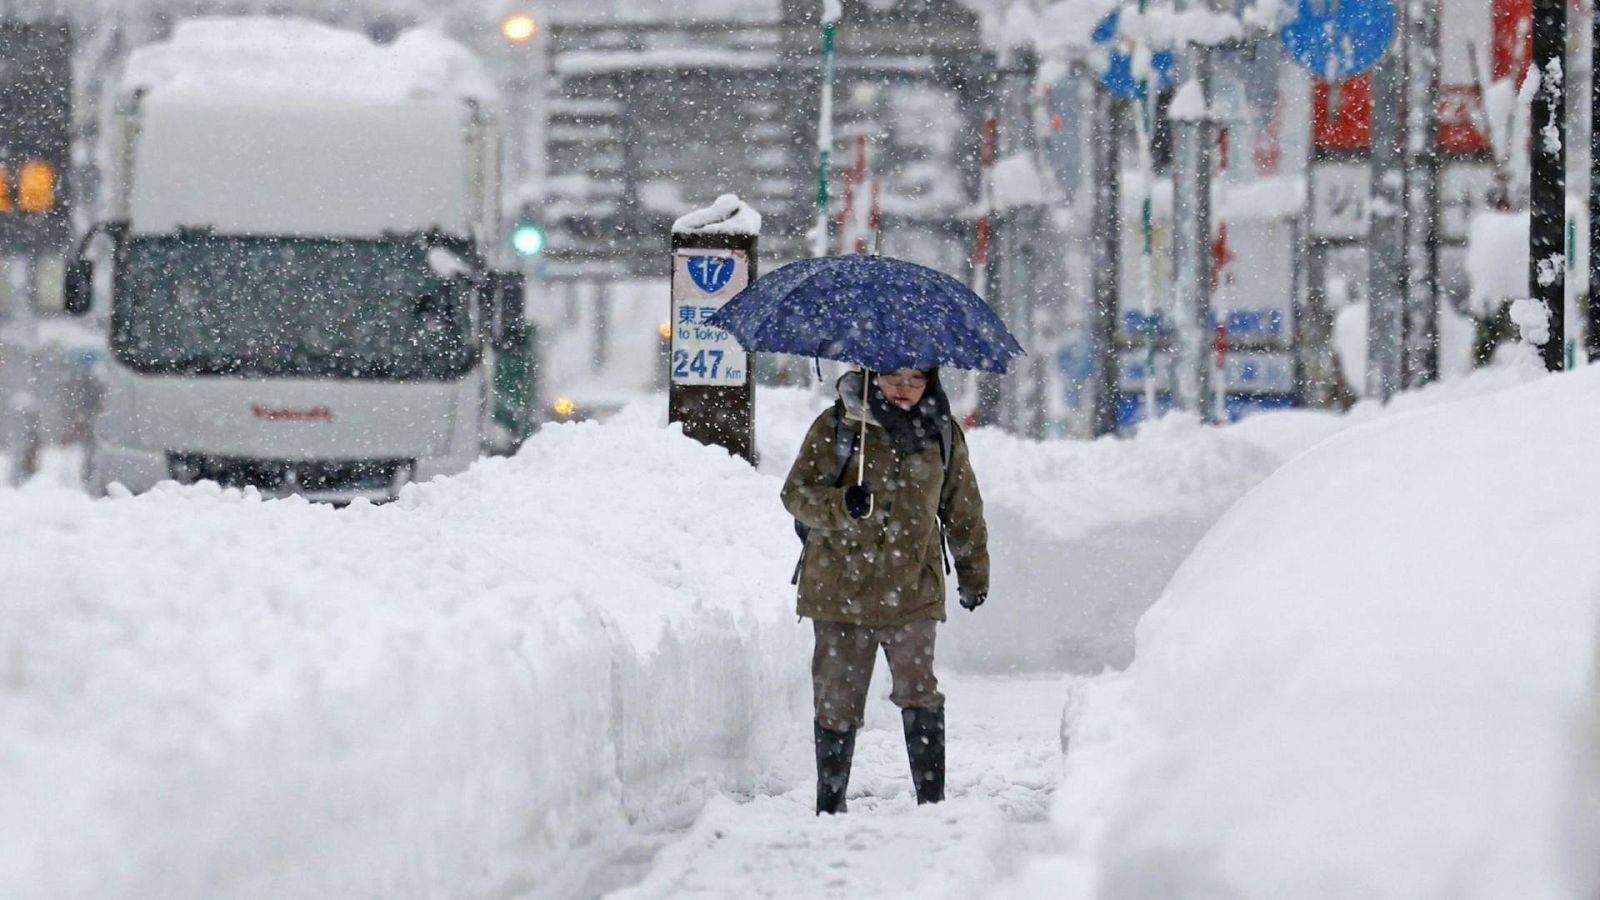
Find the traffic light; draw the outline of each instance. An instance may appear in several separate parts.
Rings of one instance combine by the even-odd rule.
[[[56,205],[56,173],[55,166],[49,162],[34,160],[22,164],[19,171],[16,204],[17,208],[26,212],[46,212]]]
[[[520,256],[535,256],[541,253],[545,245],[545,235],[543,229],[537,225],[529,223],[519,224],[513,231],[511,239],[513,247]]]
[[[502,19],[501,28],[501,33],[508,40],[515,43],[523,43],[533,38],[537,32],[538,28],[537,22],[532,16],[525,13],[514,13]]]

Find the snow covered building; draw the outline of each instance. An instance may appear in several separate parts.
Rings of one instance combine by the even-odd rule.
[[[548,230],[546,276],[561,280],[656,274],[671,220],[725,191],[735,191],[764,214],[763,257],[771,265],[806,254],[805,234],[816,211],[820,6],[812,0],[785,0],[780,4],[744,4],[726,16],[655,18],[617,13],[556,22],[551,31],[543,180],[528,203],[528,213]],[[884,245],[896,254],[949,264],[970,239],[964,217],[976,190],[980,102],[991,60],[983,51],[978,16],[954,0],[903,0],[897,3],[846,2],[839,30],[832,185],[838,186],[853,167],[876,176]],[[860,164],[850,149],[864,138],[867,159]]]

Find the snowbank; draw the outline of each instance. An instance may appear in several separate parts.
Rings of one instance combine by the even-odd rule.
[[[1419,898],[1590,897],[1596,888],[1595,675],[1600,572],[1593,550],[1600,542],[1600,472],[1590,462],[1600,439],[1600,372],[1583,370],[1451,404],[1422,395],[1295,458],[1233,508],[1207,535],[1139,626],[1137,657],[1125,674],[1103,678],[1069,704],[1070,746],[1055,818],[1071,855],[1040,865],[1009,896],[1101,898]]]
[[[1348,302],[1336,309],[1333,333],[1333,345],[1336,351],[1340,374],[1346,384],[1358,396],[1367,394],[1367,375],[1369,303],[1364,299],[1356,302]],[[1452,381],[1467,376],[1480,381],[1485,373],[1475,366],[1476,324],[1470,316],[1457,311],[1451,304],[1440,304],[1438,319],[1438,362],[1441,378]]]
[[[408,488],[397,504],[336,509],[197,487],[100,502],[46,486],[0,491],[0,622],[0,896],[11,898],[570,895],[589,865],[614,850],[630,824],[698,803],[715,787],[738,787],[746,765],[759,764],[805,708],[808,631],[795,624],[787,585],[794,543],[773,479],[657,424],[548,427],[515,458],[486,461],[461,477]]]
[[[1508,300],[1526,296],[1528,292],[1528,256],[1529,214],[1524,210],[1519,212],[1481,212],[1470,219],[1466,265],[1470,287],[1469,308],[1477,317],[1487,318]]]

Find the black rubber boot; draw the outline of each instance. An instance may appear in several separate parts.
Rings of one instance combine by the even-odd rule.
[[[945,718],[943,708],[905,708],[902,713],[911,772],[919,804],[941,802],[944,798],[945,768]]]
[[[847,812],[846,798],[855,738],[855,730],[833,731],[814,723],[814,733],[817,763],[817,814],[833,814]]]

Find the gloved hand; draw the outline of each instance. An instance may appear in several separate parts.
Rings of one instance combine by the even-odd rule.
[[[974,610],[986,601],[987,594],[970,591],[964,588],[958,590],[960,606],[970,611]]]
[[[844,496],[847,513],[854,519],[864,519],[871,513],[873,505],[873,498],[870,484],[864,485],[853,485],[846,487]]]

